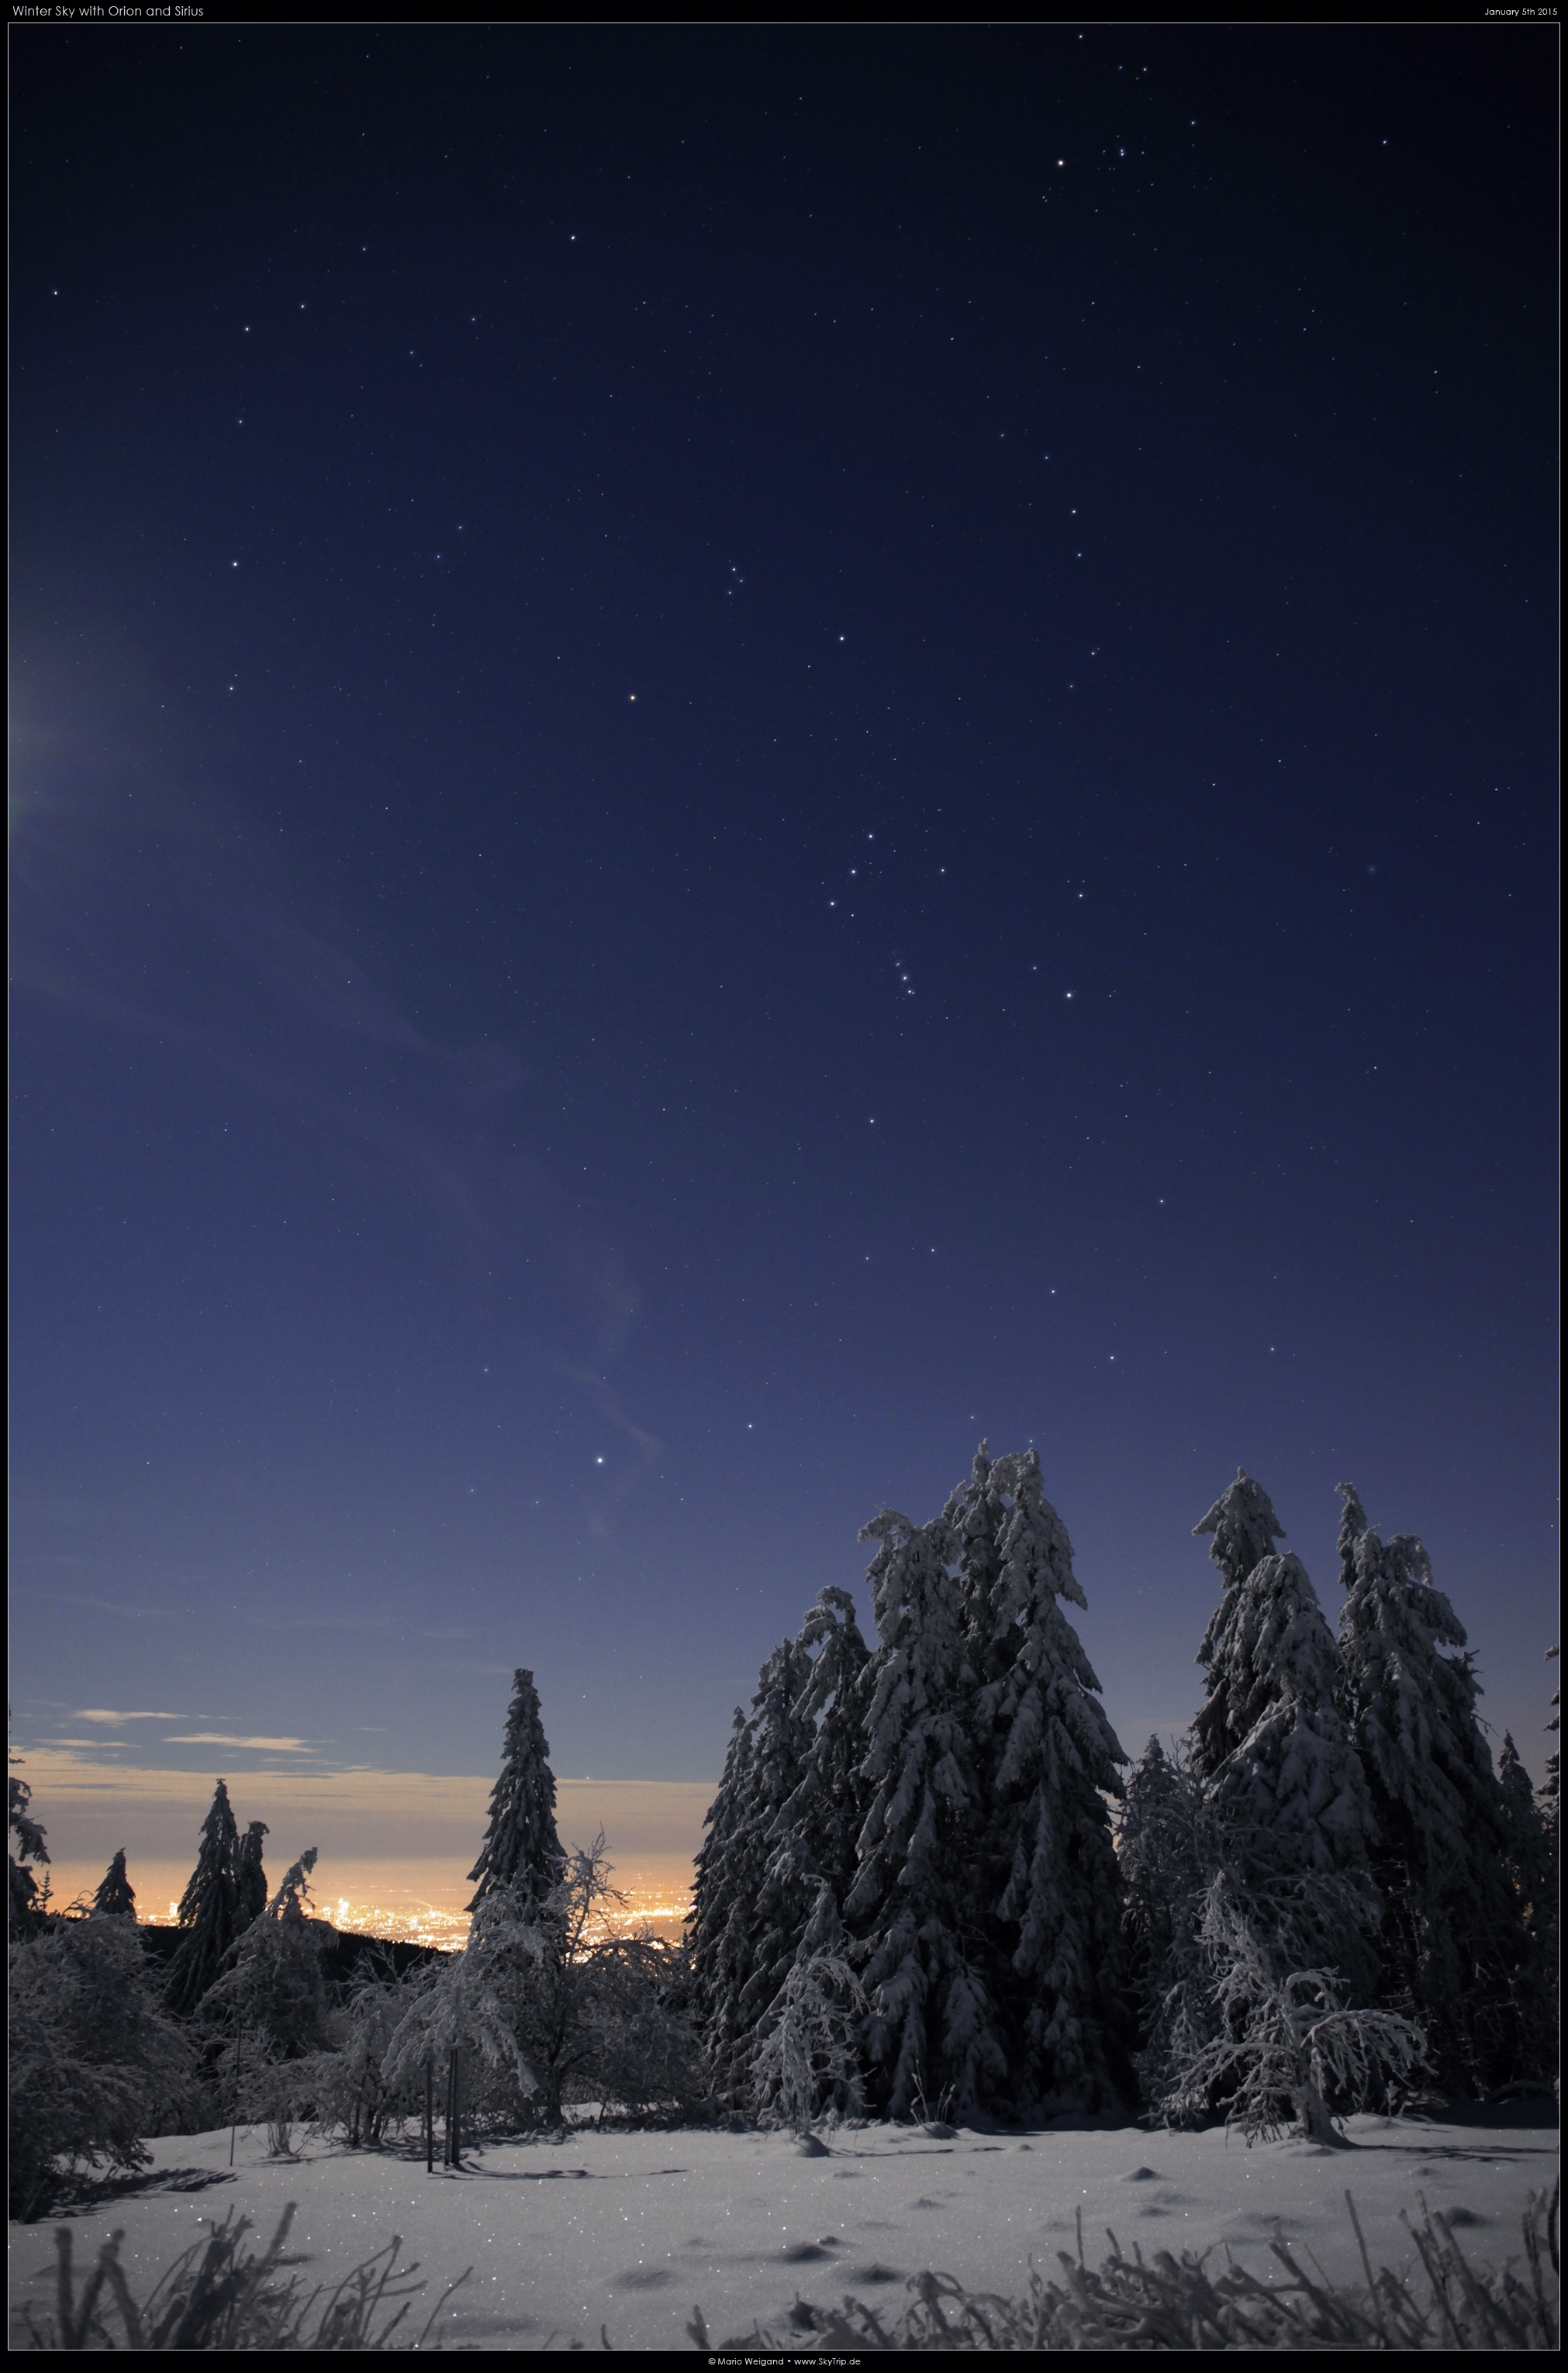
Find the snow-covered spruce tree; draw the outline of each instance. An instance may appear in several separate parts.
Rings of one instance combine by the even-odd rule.
[[[872,1659],[862,1781],[871,1799],[860,1842],[860,1864],[844,1908],[871,2006],[865,2034],[873,2097],[888,2116],[907,2117],[920,2101],[964,2114],[1005,2092],[1009,2071],[1001,2007],[992,1989],[997,1959],[987,1922],[984,1800],[970,1723],[977,1678],[966,1655],[956,1529],[945,1514],[921,1526],[886,1508],[860,1534],[879,1543],[869,1571],[879,1640]]]
[[[1507,1832],[1503,1798],[1475,1706],[1480,1692],[1462,1625],[1446,1596],[1433,1584],[1429,1554],[1414,1535],[1378,1537],[1352,1485],[1341,1484],[1340,1572],[1346,1592],[1341,1619],[1341,1707],[1367,1775],[1378,1830],[1373,1868],[1385,1902],[1380,1941],[1384,1999],[1429,2028],[1433,2063],[1444,2086],[1484,2087],[1518,2075],[1521,2048],[1513,1999],[1529,1951],[1519,1906],[1506,1876]]]
[[[130,1919],[98,1916],[53,1921],[32,1942],[12,1947],[10,1958],[10,2192],[12,2215],[34,2215],[72,2175],[102,2166],[130,2170],[150,2162],[143,2137],[168,2131],[193,2094],[193,2057],[187,2031],[165,2013],[149,1981],[141,1938]]]
[[[468,1908],[473,1913],[489,1892],[507,1889],[519,1911],[528,1903],[542,1904],[560,1884],[567,1865],[556,1828],[556,1782],[548,1762],[549,1746],[543,1730],[539,1700],[532,1671],[517,1667],[504,1737],[502,1766],[490,1800],[489,1819],[479,1858],[468,1876],[479,1884]]]
[[[735,2019],[724,2012],[751,1970],[741,1931],[731,1939],[729,1933],[733,1905],[730,1869],[732,1854],[737,1860],[741,1807],[745,1796],[755,1740],[744,1713],[736,1706],[718,1792],[704,1818],[705,1835],[695,1857],[691,1910],[686,1918],[685,1941],[692,1956],[694,2000],[714,2064],[729,2073],[733,2058]],[[732,1982],[737,1969],[743,1973]]]
[[[1550,2030],[1555,2044],[1557,2033],[1556,2009],[1560,1979],[1560,1757],[1555,1751],[1548,1757],[1545,1779],[1538,1796],[1544,1847],[1544,1875],[1542,1891],[1542,1912],[1539,1934],[1541,1955],[1550,1978],[1553,2015]],[[1560,1732],[1560,1715],[1555,1713],[1546,1727],[1550,1735]],[[1549,1663],[1560,1657],[1556,1643],[1545,1654]],[[1554,1709],[1560,1705],[1560,1692],[1554,1691],[1550,1701]]]
[[[268,1833],[268,1825],[259,1820],[252,1820],[243,1838],[239,1839],[236,1853],[237,1930],[243,1930],[265,1911],[270,1897],[264,1870],[263,1840]]]
[[[1256,1838],[1198,1782],[1185,1752],[1167,1759],[1153,1740],[1129,1785],[1119,1841],[1145,2040],[1138,2063],[1152,2107],[1171,2126],[1200,2125],[1220,2110],[1251,2138],[1277,2131],[1293,2113],[1307,2138],[1332,2144],[1336,2115],[1395,2105],[1409,2093],[1414,2071],[1427,2064],[1422,2031],[1398,2015],[1347,2000],[1339,1969],[1309,1966],[1308,1946],[1319,1915],[1320,1873],[1294,1878],[1264,1862],[1261,1878]]]
[[[1211,1535],[1223,1596],[1199,1650],[1209,1685],[1184,1757],[1172,1764],[1146,1756],[1122,1840],[1132,1893],[1132,1942],[1141,1958],[1144,2085],[1157,2110],[1177,2123],[1236,2108],[1235,2088],[1246,2089],[1248,2115],[1257,2113],[1255,2070],[1282,2066],[1266,2039],[1281,2037],[1304,2004],[1333,2002],[1337,2034],[1372,2001],[1377,1977],[1373,1944],[1381,1905],[1370,1876],[1371,1809],[1364,1772],[1335,1705],[1338,1652],[1303,1565],[1272,1550],[1283,1529],[1263,1489],[1242,1472],[1194,1530]],[[1275,2104],[1322,2129],[1328,2110],[1300,2087]],[[1384,2063],[1375,2054],[1342,2063],[1367,2079]]]
[[[310,1880],[319,1852],[311,1846],[288,1870],[262,1914],[239,1935],[228,1954],[224,1969],[202,1999],[202,2019],[226,2033],[242,2032],[242,2056],[253,2067],[298,2058],[326,2042],[327,1990],[320,1960],[331,1931],[310,1916]]]
[[[1525,1939],[1525,1954],[1515,1985],[1515,2011],[1520,2040],[1520,2079],[1547,2079],[1555,2075],[1558,2056],[1558,1981],[1555,1946],[1557,1928],[1550,1849],[1540,1804],[1510,1734],[1505,1734],[1498,1771],[1504,1830],[1504,1869]]]
[[[704,1823],[708,1832],[696,1858],[688,1940],[692,1954],[694,1995],[719,2093],[740,2105],[750,2097],[749,2058],[756,2023],[784,1980],[810,1913],[812,1894],[802,1901],[803,1876],[792,1859],[782,1859],[769,1879],[778,1842],[772,1836],[776,1818],[799,1787],[813,1728],[799,1704],[811,1674],[808,1659],[796,1642],[786,1641],[773,1651],[762,1667],[749,1718],[737,1712],[720,1788]]]
[[[828,1585],[819,1592],[816,1604],[808,1611],[794,1644],[799,1659],[811,1661],[792,1713],[809,1741],[803,1748],[800,1783],[774,1817],[767,1880],[812,1920],[824,1882],[840,1907],[856,1873],[858,1839],[866,1809],[860,1771],[867,1746],[863,1724],[869,1652],[859,1629],[852,1597],[841,1588]]]
[[[1206,1698],[1190,1728],[1192,1770],[1200,1781],[1211,1780],[1246,1736],[1276,1693],[1270,1659],[1258,1670],[1254,1654],[1268,1604],[1247,1591],[1248,1581],[1264,1561],[1272,1558],[1275,1540],[1285,1532],[1263,1488],[1238,1468],[1236,1479],[1194,1529],[1195,1536],[1212,1534],[1211,1558],[1222,1575],[1222,1601],[1208,1627],[1197,1658],[1208,1678]]]
[[[860,2036],[867,2006],[863,1989],[846,1958],[847,1944],[833,1886],[824,1879],[804,1933],[784,1981],[759,2022],[751,2064],[754,2103],[762,2120],[786,2123],[802,2133],[823,2114],[853,2115],[863,2107]]]
[[[735,2098],[758,2098],[758,2072],[746,2064],[758,2048],[770,2005],[796,1967],[806,1930],[819,1919],[823,1887],[841,1905],[856,1868],[856,1843],[865,1806],[858,1771],[865,1748],[861,1689],[869,1657],[848,1593],[829,1585],[808,1612],[790,1653],[776,1652],[760,1681],[753,1746],[772,1740],[771,1757],[747,1762],[750,1783],[768,1794],[797,1768],[798,1783],[773,1813],[766,1833],[766,1859],[755,1888],[755,1914],[746,1946],[751,1972],[740,1985],[734,2020],[735,2049],[725,2067],[725,2085]],[[784,1706],[778,1692],[797,1689],[793,1704]]]
[[[1208,1835],[1213,1827],[1185,1745],[1169,1757],[1153,1736],[1129,1778],[1116,1841],[1124,1891],[1124,1923],[1129,1951],[1129,1980],[1138,2009],[1142,2048],[1138,2065],[1152,2098],[1163,2089],[1166,2069],[1194,2057],[1176,2034],[1191,2019],[1202,1992],[1199,1946],[1199,1908],[1214,1874]],[[1210,2020],[1200,2012],[1197,2021],[1199,2045],[1208,2040]]]
[[[92,1906],[93,1913],[135,1919],[135,1898],[128,1878],[125,1850],[122,1848],[115,1853],[95,1893]]]
[[[45,1841],[45,1830],[29,1814],[31,1788],[12,1771],[8,1774],[8,1933],[13,1941],[39,1932],[48,1898],[48,1881],[41,1890],[35,1873],[26,1866],[30,1863],[47,1866],[50,1860]],[[10,1853],[9,1841],[14,1840],[17,1851]]]
[[[1338,1707],[1340,1654],[1305,1567],[1294,1554],[1273,1555],[1270,1542],[1284,1532],[1265,1491],[1240,1471],[1237,1479],[1193,1530],[1214,1535],[1211,1556],[1223,1575],[1223,1597],[1198,1653],[1208,1684],[1205,1701],[1192,1725],[1192,1768],[1227,1833],[1236,1880],[1249,1888],[1262,1933],[1276,1931],[1280,1947],[1300,1966],[1335,1967],[1350,1997],[1366,2001],[1375,1981],[1371,1945],[1380,1909],[1370,1874],[1374,1818],[1365,1773]]]
[[[190,2015],[216,1979],[238,1933],[237,1826],[224,1778],[217,1779],[210,1809],[202,1825],[197,1862],[179,1906],[176,1919],[184,1933],[170,1966],[164,1992],[170,2009]]]
[[[956,1493],[950,1512],[963,1540],[960,1560],[972,1665],[981,1677],[972,1724],[986,1813],[984,1853],[995,1942],[1007,1965],[994,1985],[1004,2010],[1010,2096],[1015,2101],[1101,2107],[1127,2088],[1120,1879],[1106,1801],[1124,1793],[1118,1766],[1128,1761],[1101,1705],[1098,1680],[1060,1603],[1086,1607],[1065,1526],[1043,1492],[1037,1454],[1032,1449],[988,1463],[983,1444],[968,1485]]]
[[[1505,1733],[1498,1762],[1498,1783],[1502,1798],[1505,1838],[1504,1866],[1516,1897],[1525,1926],[1534,1934],[1538,1929],[1546,1887],[1546,1831],[1535,1789],[1510,1733]]]

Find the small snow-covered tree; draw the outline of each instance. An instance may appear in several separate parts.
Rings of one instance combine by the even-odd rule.
[[[490,1890],[474,1912],[465,1951],[451,1957],[415,1998],[382,2062],[387,2084],[406,2089],[428,2066],[443,2097],[461,2088],[475,2114],[496,2127],[525,2121],[559,2126],[568,2102],[591,2087],[635,2112],[695,2098],[696,2041],[671,2000],[681,1956],[671,1956],[652,1939],[615,1935],[610,1923],[626,1900],[612,1883],[603,1831],[589,1847],[569,1850],[565,1876],[543,1904],[529,1891]]]
[[[1367,1901],[1358,1876],[1294,1865],[1268,1829],[1250,1826],[1245,1806],[1221,1806],[1181,1749],[1167,1759],[1152,1743],[1130,1783],[1119,1838],[1144,2036],[1138,2064],[1147,2099],[1169,2125],[1194,2125],[1221,2114],[1256,2133],[1296,2111],[1305,2131],[1324,2140],[1323,2102],[1337,2113],[1387,2097],[1421,2058],[1424,2042],[1415,2027],[1350,1994],[1342,1971],[1312,1958],[1326,1933],[1357,1933]],[[1312,2073],[1311,2052],[1334,2077],[1328,2088]]]
[[[803,2133],[823,2114],[854,2115],[863,2107],[859,2036],[867,2007],[865,1993],[846,1956],[847,1945],[833,1888],[825,1879],[788,1975],[760,2020],[751,2066],[754,2102],[763,2121],[782,2122]]]
[[[143,2137],[162,2132],[187,2105],[193,2087],[193,2054],[186,2031],[165,2013],[148,1979],[141,1938],[130,1919],[98,1916],[53,1921],[37,1939],[10,1950],[10,2180],[12,2214],[32,2216],[71,2175],[102,2166],[129,2171],[151,2162]]]
[[[433,2118],[445,2120],[444,2163],[454,2164],[461,2158],[462,2112],[472,2104],[475,2064],[500,2080],[511,2098],[537,2094],[541,2078],[525,2055],[520,2039],[517,1998],[520,1975],[552,1947],[541,1935],[537,1902],[530,1892],[520,1899],[499,1887],[484,1893],[472,1917],[467,1945],[422,1974],[387,2046],[380,2073],[392,2099],[427,2103]]]
[[[264,1868],[263,1841],[268,1833],[268,1825],[259,1820],[251,1821],[243,1837],[238,1840],[236,1853],[236,1931],[244,1929],[265,1911],[270,1898]]]
[[[594,1948],[587,1974],[594,2045],[580,2082],[601,2100],[601,2117],[615,2112],[637,2122],[691,2117],[698,2104],[711,2098],[710,2075],[699,2038],[686,2009],[690,1990],[690,1957],[685,1946],[649,1935],[606,1934]]]
[[[1381,1935],[1384,1999],[1426,2027],[1441,2080],[1447,2086],[1494,2084],[1514,2074],[1519,2044],[1512,2007],[1516,1973],[1528,1954],[1520,1909],[1507,1878],[1504,1806],[1475,1704],[1480,1692],[1463,1627],[1446,1596],[1433,1585],[1428,1552],[1413,1535],[1379,1538],[1353,1486],[1344,1484],[1340,1546],[1345,1596],[1341,1619],[1341,1707],[1370,1783],[1377,1833],[1374,1869],[1385,1902]]]
[[[125,1849],[116,1851],[94,1895],[92,1909],[98,1914],[135,1919],[135,1898],[128,1878]]]
[[[574,1847],[568,1853],[563,1878],[527,1924],[527,1942],[509,2000],[519,2046],[540,2085],[543,2117],[550,2126],[561,2123],[567,2095],[592,2062],[597,2043],[600,1964],[608,1944],[608,1920],[626,1910],[626,1898],[614,1885],[603,1829],[588,1848]]]
[[[184,1934],[171,1961],[166,1981],[166,1998],[171,2009],[187,2015],[194,2010],[216,1979],[239,1931],[236,1864],[239,1832],[224,1779],[218,1778],[210,1809],[202,1825],[197,1862],[178,1908],[177,1922]]]
[[[487,1894],[504,1888],[517,1904],[544,1901],[560,1883],[567,1866],[556,1827],[556,1782],[548,1762],[549,1746],[543,1730],[539,1699],[532,1672],[517,1667],[504,1737],[502,1766],[491,1795],[488,1824],[479,1858],[468,1876],[479,1884],[468,1908],[474,1912]]]
[[[326,2043],[328,1998],[321,1958],[331,1933],[310,1915],[310,1880],[319,1852],[312,1846],[290,1867],[261,1916],[241,1932],[229,1950],[224,1969],[202,1999],[202,2016],[210,2025],[239,2035],[238,2063],[256,2072],[266,2065],[296,2060]]]
[[[692,1955],[694,1993],[719,2090],[739,2100],[746,2097],[750,2050],[757,2021],[782,1981],[811,1911],[808,1877],[795,1855],[778,1855],[774,1822],[799,1787],[814,1731],[800,1702],[810,1676],[809,1661],[795,1641],[784,1641],[770,1654],[761,1670],[749,1717],[737,1713],[719,1791],[705,1820],[707,1834],[696,1858],[688,1938]]]
[[[1381,1906],[1368,1867],[1373,1829],[1366,1779],[1336,1704],[1338,1652],[1304,1566],[1272,1548],[1284,1530],[1263,1488],[1242,1472],[1194,1530],[1211,1535],[1223,1596],[1199,1651],[1208,1688],[1184,1751],[1168,1759],[1153,1741],[1133,1781],[1119,1838],[1144,2036],[1139,2064],[1147,2092],[1164,2115],[1179,2122],[1228,2110],[1253,2068],[1266,2031],[1279,2043],[1304,2005],[1333,1999],[1335,2017],[1370,2006],[1377,1975],[1372,1946]]]
[[[1179,2059],[1158,2109],[1170,2124],[1198,2124],[1223,2105],[1228,2123],[1239,2124],[1249,2141],[1276,2135],[1293,2110],[1303,2137],[1326,2145],[1338,2141],[1334,2117],[1375,2107],[1395,2108],[1425,2062],[1425,2040],[1418,2028],[1398,2015],[1346,2004],[1338,1970],[1318,1968],[1289,1970],[1259,1932],[1252,1903],[1235,1900],[1229,1874],[1221,1870],[1205,1889],[1197,1938],[1211,1978],[1208,1991],[1216,2014],[1211,2029],[1190,2056]]]
[[[419,2113],[423,2106],[422,2077],[397,2089],[388,2085],[381,2067],[397,2028],[427,1980],[429,1964],[415,1963],[401,1974],[386,1954],[374,1950],[358,1963],[341,2005],[328,2015],[333,2041],[296,2063],[295,2099],[320,2127],[339,2132],[349,2147],[380,2146],[391,2131]]]
[[[31,1788],[12,1771],[8,1772],[8,1930],[14,1939],[38,1932],[48,1900],[48,1882],[41,1888],[35,1873],[27,1864],[48,1865],[50,1858],[45,1843],[45,1830],[29,1814]],[[9,1852],[9,1841],[15,1841],[16,1853]]]

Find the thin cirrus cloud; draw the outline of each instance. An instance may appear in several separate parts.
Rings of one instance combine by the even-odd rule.
[[[109,1725],[150,1719],[179,1719],[179,1713],[172,1710],[142,1710],[122,1711],[104,1709],[76,1709],[71,1719],[80,1722]]]
[[[298,1738],[205,1733],[165,1736],[164,1744],[209,1744],[251,1749],[287,1752],[312,1752],[310,1743]]]
[[[450,1044],[421,1029],[340,938],[305,919],[312,892],[253,829],[242,796],[214,791],[201,751],[169,752],[170,720],[144,666],[132,667],[141,699],[121,702],[100,691],[89,726],[58,724],[83,712],[82,687],[59,683],[59,667],[39,652],[29,688],[33,731],[24,735],[22,820],[12,851],[18,897],[11,941],[16,989],[159,1048],[161,1058],[225,1082],[308,1130],[360,1176],[415,1186],[417,1201],[491,1278],[503,1263],[540,1298],[532,1327],[601,1362],[623,1350],[640,1300],[618,1247],[520,1125],[519,1100],[532,1066],[502,1043]],[[182,763],[204,773],[199,801],[177,788]],[[199,964],[208,994],[193,1001],[185,976]]]

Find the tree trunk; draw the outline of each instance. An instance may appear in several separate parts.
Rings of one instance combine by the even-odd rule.
[[[454,2045],[449,2062],[444,2164],[451,2168],[460,2166],[460,2052]]]
[[[1301,2120],[1302,2137],[1328,2147],[1350,2148],[1354,2146],[1336,2128],[1324,2098],[1316,2085],[1309,2079],[1305,2079],[1293,2089],[1293,2099]]]
[[[425,2097],[425,2129],[427,2172],[433,2172],[433,2062],[427,2055],[426,2070]]]

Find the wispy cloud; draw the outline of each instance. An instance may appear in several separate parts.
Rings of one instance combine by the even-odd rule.
[[[297,1753],[316,1752],[314,1743],[297,1738],[205,1733],[166,1736],[163,1744],[208,1744],[258,1750]]]
[[[335,1616],[314,1614],[296,1616],[281,1615],[269,1606],[264,1611],[248,1613],[241,1619],[250,1624],[272,1631],[284,1630],[323,1631],[342,1632],[369,1632],[384,1631],[397,1628],[393,1619],[357,1614]]]
[[[96,1724],[117,1724],[128,1722],[156,1719],[181,1719],[178,1712],[172,1710],[134,1711],[118,1711],[104,1709],[74,1709],[71,1718],[77,1721]]]
[[[598,1537],[608,1537],[613,1528],[613,1518],[625,1498],[662,1456],[664,1446],[660,1438],[632,1419],[624,1409],[617,1394],[604,1378],[588,1368],[564,1367],[562,1373],[583,1389],[600,1415],[632,1444],[636,1455],[630,1463],[607,1475],[599,1505],[590,1514],[590,1528]]]
[[[608,1224],[584,1210],[578,1186],[558,1175],[522,1104],[531,1067],[515,1047],[491,1038],[463,1045],[434,1035],[404,1010],[392,982],[353,950],[354,921],[331,917],[275,833],[261,834],[240,799],[215,785],[211,751],[180,747],[179,706],[121,650],[112,674],[136,686],[131,697],[81,682],[74,647],[69,665],[48,651],[24,652],[18,794],[22,809],[11,852],[18,900],[11,943],[15,988],[220,1080],[307,1129],[338,1161],[436,1225],[491,1289],[506,1274],[544,1355],[604,1363],[623,1349],[640,1298]]]
[[[178,1620],[182,1610],[161,1607],[137,1606],[89,1596],[51,1592],[15,1593],[17,1599],[27,1598],[41,1604],[77,1607],[96,1612],[123,1616],[136,1619]]]

